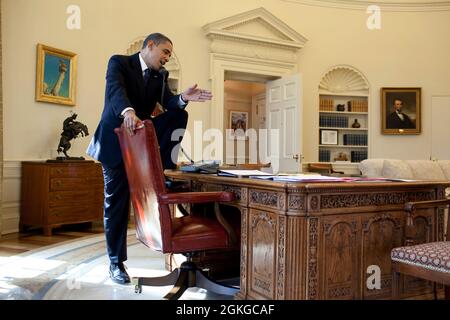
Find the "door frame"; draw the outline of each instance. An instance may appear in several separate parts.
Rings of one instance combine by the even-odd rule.
[[[232,56],[225,54],[211,53],[211,60],[210,75],[212,92],[213,96],[211,103],[210,123],[209,128],[214,128],[219,129],[222,133],[224,130],[224,121],[225,117],[224,112],[224,88],[225,72],[230,71],[253,74],[262,76],[279,77],[290,74],[297,73],[297,63],[290,63],[243,57]]]

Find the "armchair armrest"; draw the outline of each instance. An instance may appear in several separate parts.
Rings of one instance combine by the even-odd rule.
[[[193,192],[175,193],[171,193],[161,194],[159,197],[159,202],[162,204],[169,204],[192,203],[196,203],[219,202],[229,202],[235,200],[234,193],[222,191],[224,192]]]
[[[413,212],[417,209],[426,208],[431,208],[436,207],[449,205],[450,203],[450,199],[442,199],[440,200],[421,201],[415,202],[407,202],[404,207],[405,211],[412,213]]]
[[[417,209],[422,209],[442,207],[449,206],[450,204],[450,199],[443,199],[439,200],[421,201],[413,202],[409,202],[405,203],[404,208],[407,214],[405,231],[406,243],[407,246],[414,245],[414,239],[416,236],[416,230],[414,227],[413,216]]]

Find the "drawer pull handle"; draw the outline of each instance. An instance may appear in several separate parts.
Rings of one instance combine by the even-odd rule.
[[[62,170],[61,169],[57,169],[56,172],[57,174],[61,174],[62,172]]]

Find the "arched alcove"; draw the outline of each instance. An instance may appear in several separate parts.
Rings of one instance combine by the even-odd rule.
[[[357,163],[369,157],[369,149],[370,145],[369,136],[370,129],[369,114],[369,84],[366,78],[360,71],[353,67],[348,65],[338,65],[330,68],[325,72],[318,86],[319,96],[319,134],[318,157],[318,162],[332,163],[336,167],[347,173],[349,168],[356,167]]]

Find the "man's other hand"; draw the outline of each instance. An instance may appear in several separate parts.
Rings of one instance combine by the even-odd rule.
[[[134,133],[135,129],[141,126],[142,126],[142,122],[136,115],[134,110],[128,110],[126,113],[125,111],[123,125],[131,137]]]

